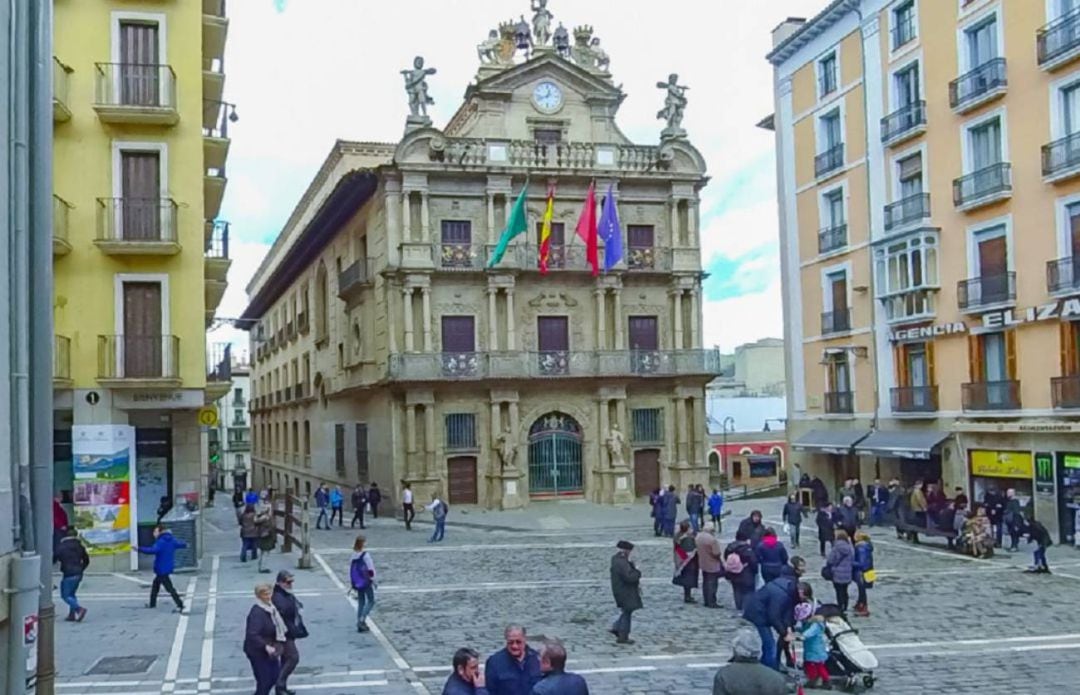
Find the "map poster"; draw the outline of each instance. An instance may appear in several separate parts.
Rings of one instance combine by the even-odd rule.
[[[91,555],[131,554],[133,564],[137,563],[135,499],[131,496],[135,479],[135,429],[126,425],[76,425],[72,431],[74,524]]]

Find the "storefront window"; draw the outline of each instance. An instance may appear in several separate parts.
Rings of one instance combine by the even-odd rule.
[[[1080,453],[1058,453],[1058,478],[1057,482],[1060,543],[1080,547],[1080,540],[1077,536],[1077,532],[1080,528]]]
[[[1014,489],[1023,509],[1028,509],[1032,502],[1034,469],[1033,457],[1030,452],[1009,451],[973,450],[969,454],[972,485],[972,497],[974,501],[983,502],[988,491],[994,491],[1003,496],[1008,489]]]

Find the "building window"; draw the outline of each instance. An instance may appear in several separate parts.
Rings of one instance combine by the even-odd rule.
[[[450,377],[473,376],[478,372],[478,360],[475,350],[475,318],[471,316],[442,316],[441,321],[442,357],[443,374]]]
[[[922,153],[916,153],[897,161],[897,175],[899,186],[899,199],[903,200],[922,193],[924,189],[922,158]]]
[[[329,336],[328,308],[329,296],[328,278],[325,264],[320,261],[316,272],[315,287],[315,339],[317,344],[326,341]]]
[[[849,360],[846,350],[826,354],[826,380],[825,413],[853,413],[853,403]]]
[[[815,158],[815,177],[821,177],[841,167],[844,161],[842,122],[840,109],[836,108],[818,119],[818,130],[817,134],[819,151]]]
[[[345,445],[345,424],[335,424],[334,428],[335,442],[335,470],[339,478],[344,478],[346,474]]]
[[[933,362],[933,342],[915,342],[897,345],[894,351],[899,391],[894,397],[892,409],[902,412],[917,412],[936,409],[936,393]]]
[[[542,144],[559,144],[562,140],[562,132],[560,129],[548,128],[538,128],[533,131],[535,141]]]
[[[476,257],[472,247],[471,230],[471,221],[445,220],[441,222],[441,267],[453,268],[460,267],[469,268],[474,264]]]
[[[359,483],[363,484],[367,484],[369,480],[368,428],[366,423],[357,423],[355,426],[355,461],[357,469],[357,478]]]
[[[971,410],[1008,410],[1020,408],[1015,339],[1015,331],[1005,331],[969,336],[969,358],[971,382],[963,386],[963,408]]]
[[[835,109],[821,118],[821,130],[823,138],[824,146],[823,150],[830,150],[840,145],[842,145],[843,141],[841,125],[841,115],[839,109]]]
[[[847,242],[847,235],[846,218],[844,206],[844,189],[840,187],[823,194],[820,200],[822,228],[819,234],[819,253],[827,253],[846,246]]]
[[[970,172],[976,172],[984,170],[1002,161],[1002,150],[1001,123],[999,118],[995,117],[968,129],[968,137],[970,152]]]
[[[998,57],[998,42],[997,38],[998,30],[996,13],[964,30],[965,39],[969,70],[973,70]]]
[[[877,296],[884,304],[887,321],[897,321],[934,315],[934,292],[938,287],[938,272],[937,257],[938,239],[936,233],[919,234],[875,249],[875,265]]]
[[[838,87],[838,66],[836,53],[833,52],[820,59],[818,63],[819,97],[823,97],[836,91]]]
[[[824,278],[824,291],[823,304],[825,311],[822,316],[822,333],[827,334],[847,331],[851,329],[850,311],[848,301],[848,279],[846,270],[838,270],[826,274]]]
[[[642,269],[653,269],[655,265],[655,252],[654,248],[655,240],[654,226],[650,225],[627,225],[628,253],[628,266],[629,270]]]
[[[233,422],[234,426],[242,426],[244,423],[244,410],[240,409],[236,409],[234,412],[234,417]]]
[[[305,420],[303,424],[303,452],[305,456],[309,456],[311,452],[311,434],[310,421]]]
[[[445,441],[447,450],[472,450],[477,449],[476,424],[476,416],[472,413],[453,413],[445,415]]]
[[[893,81],[896,109],[900,110],[911,106],[921,100],[921,92],[919,72],[919,65],[916,60],[893,74]]]
[[[631,409],[631,441],[635,444],[657,444],[664,442],[663,412],[662,408]]]
[[[299,457],[300,449],[301,446],[299,436],[299,425],[298,421],[292,421],[291,425],[292,435],[292,450],[294,457],[294,465],[298,463],[295,459]]]
[[[892,20],[893,24],[892,35],[892,45],[894,51],[917,38],[917,26],[914,0],[909,0],[894,7],[892,11]]]
[[[234,388],[234,406],[241,407],[245,406],[244,390],[241,388]]]
[[[548,260],[547,264],[548,268],[566,268],[565,240],[565,227],[564,223],[558,222],[552,222],[550,230]],[[537,240],[541,239],[542,227],[542,223],[538,223],[536,227]],[[540,254],[537,250],[537,258]]]

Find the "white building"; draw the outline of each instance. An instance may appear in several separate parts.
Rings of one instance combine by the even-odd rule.
[[[250,365],[246,359],[242,361],[234,361],[231,369],[232,391],[218,400],[215,404],[218,412],[218,425],[210,434],[210,456],[211,476],[220,490],[232,490],[235,484],[246,488],[249,480],[251,445],[250,420],[248,410],[248,399],[250,395]]]

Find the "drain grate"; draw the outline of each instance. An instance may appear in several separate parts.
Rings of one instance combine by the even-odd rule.
[[[88,670],[86,675],[126,675],[147,673],[157,658],[156,656],[139,656],[102,657]]]

